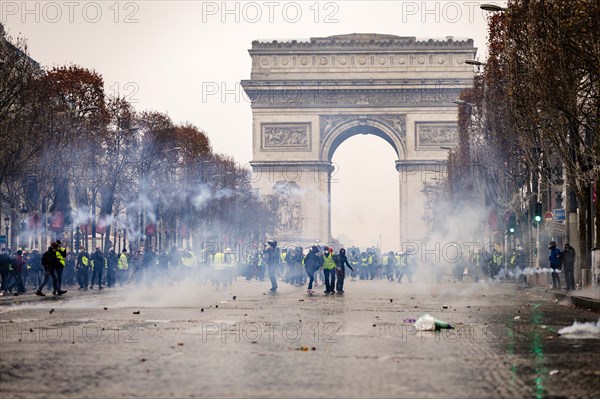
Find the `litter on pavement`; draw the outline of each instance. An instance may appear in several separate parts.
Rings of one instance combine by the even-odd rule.
[[[418,331],[436,331],[442,329],[451,329],[455,328],[448,323],[444,321],[436,319],[432,316],[428,314],[423,314],[420,318],[416,320],[415,325]]]

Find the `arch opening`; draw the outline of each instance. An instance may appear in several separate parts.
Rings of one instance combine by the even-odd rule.
[[[368,247],[379,247],[383,250],[397,250],[399,245],[400,225],[400,196],[398,174],[395,168],[395,161],[398,159],[396,149],[390,139],[385,134],[365,133],[364,129],[354,129],[340,133],[331,148],[330,159],[335,168],[330,183],[330,217],[332,238],[339,240],[344,246],[356,245],[362,250]],[[355,153],[361,153],[363,158],[356,160]],[[368,131],[377,132],[372,127]]]

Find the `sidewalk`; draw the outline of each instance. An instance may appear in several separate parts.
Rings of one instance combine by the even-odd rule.
[[[591,287],[582,292],[582,290],[568,291],[543,287],[539,287],[534,286],[526,288],[532,291],[536,294],[547,298],[556,299],[560,301],[567,300],[574,305],[582,308],[600,312],[600,287]]]

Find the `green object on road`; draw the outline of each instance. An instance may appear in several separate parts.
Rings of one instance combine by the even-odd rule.
[[[436,319],[432,316],[428,314],[423,314],[420,318],[416,320],[415,324],[418,330],[425,331],[437,331],[443,329],[451,329],[455,328],[449,323],[438,319]]]

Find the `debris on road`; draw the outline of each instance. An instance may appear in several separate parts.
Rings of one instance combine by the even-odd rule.
[[[517,320],[521,319],[520,318],[520,316],[516,316],[512,319]]]
[[[416,321],[416,319],[404,319],[403,322],[406,323],[414,324]]]
[[[134,311],[133,314],[138,315],[140,314],[140,311]]]
[[[559,370],[554,370],[550,371],[549,375],[555,375],[559,373]]]
[[[109,307],[104,307],[104,310],[107,310],[108,308]]]
[[[417,330],[424,331],[436,331],[442,329],[451,329],[455,328],[448,323],[441,320],[436,319],[432,316],[428,314],[425,314],[419,318],[415,323]]]
[[[238,298],[234,295],[232,299],[235,300]]]
[[[51,308],[49,312],[51,315],[54,311],[53,307],[52,310]]]

